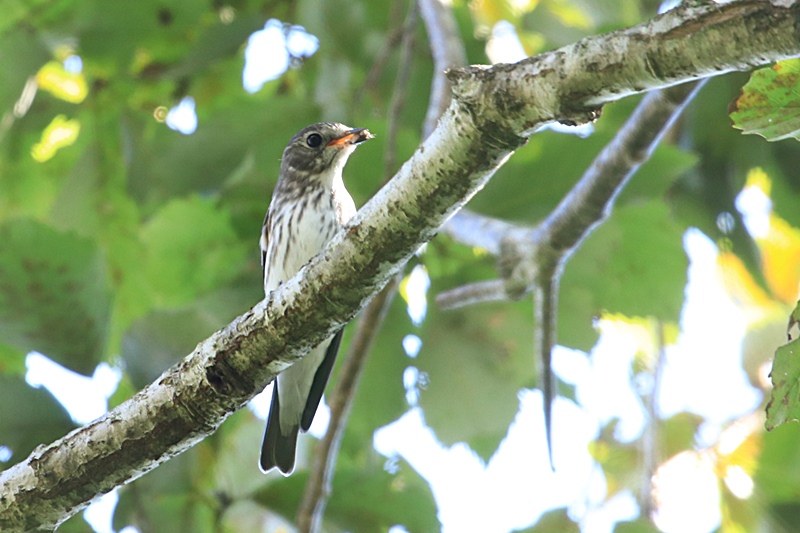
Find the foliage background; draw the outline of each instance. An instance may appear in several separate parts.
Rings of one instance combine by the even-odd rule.
[[[433,71],[424,28],[418,23],[404,108],[397,122],[396,147],[387,146],[387,121],[400,59],[398,42],[407,2],[328,1],[186,0],[107,3],[96,0],[2,0],[0,28],[0,391],[0,444],[7,447],[6,467],[76,426],[50,393],[25,384],[26,354],[34,349],[75,371],[89,376],[102,361],[121,369],[124,377],[109,403],[121,402],[262,297],[257,237],[286,141],[300,127],[319,120],[335,120],[370,129],[378,137],[347,164],[347,183],[360,206],[396,168],[386,168],[383,151],[395,149],[398,163],[410,155],[419,142]],[[629,371],[631,379],[645,371],[658,375],[658,327],[677,329],[684,301],[688,262],[681,238],[689,228],[697,228],[719,244],[719,274],[749,322],[742,351],[743,365],[753,386],[767,391],[764,366],[784,339],[786,318],[798,295],[800,240],[799,154],[792,140],[772,144],[731,129],[726,109],[748,77],[731,75],[710,82],[624,193],[612,218],[586,242],[569,264],[561,285],[559,343],[588,352],[598,339],[597,319],[617,320],[645,339]],[[410,409],[403,377],[408,366],[416,366],[424,380],[413,384],[427,423],[446,447],[462,441],[486,461],[494,454],[519,409],[519,391],[537,386],[531,356],[531,302],[495,304],[442,313],[431,304],[422,324],[411,323],[403,298],[394,301],[368,363],[342,447],[325,524],[330,531],[380,531],[401,523],[409,532],[437,530],[436,504],[426,482],[402,459],[387,462],[371,446],[374,432]],[[308,473],[302,470],[290,478],[260,475],[255,465],[263,422],[244,409],[211,438],[120,491],[114,526],[136,525],[141,531],[258,531],[262,520],[273,526],[293,517]],[[636,106],[633,98],[607,107],[593,134],[585,139],[547,131],[533,136],[470,204],[475,211],[524,224],[536,224],[554,207]],[[721,489],[721,531],[791,531],[798,518],[797,427],[783,427],[767,435],[757,423],[733,454],[712,454]],[[495,22],[511,21],[528,55],[651,18],[659,6],[650,0],[455,1],[454,10],[470,63],[489,63],[486,50]],[[271,18],[302,25],[320,40],[319,52],[251,95],[242,89],[243,52],[249,36]],[[417,258],[431,278],[430,294],[497,275],[490,257],[440,236]],[[650,478],[643,469],[644,441],[621,443],[613,437],[613,420],[589,451],[607,478],[609,498],[625,488],[637,495]],[[703,418],[683,413],[668,419],[652,418],[663,460],[695,448]],[[746,230],[734,200],[747,183],[773,198],[770,232],[754,238]],[[166,127],[165,112],[189,95],[195,99],[199,128],[189,136]],[[729,467],[738,466],[756,483],[752,496],[742,501],[725,488],[724,478]],[[568,531],[582,518],[559,509],[529,531]],[[641,497],[642,519],[617,526],[618,531],[648,531],[649,497]],[[408,333],[420,336],[423,348],[412,362],[401,342]],[[63,65],[75,53],[83,60],[81,73],[69,73]],[[63,526],[62,531],[84,531],[89,527],[79,515]],[[714,394],[715,375],[707,375],[708,394]]]

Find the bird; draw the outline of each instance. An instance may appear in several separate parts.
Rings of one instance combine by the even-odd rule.
[[[356,213],[354,201],[344,186],[342,171],[347,161],[358,145],[374,137],[366,128],[352,128],[340,123],[322,122],[305,127],[292,137],[282,154],[280,173],[263,223],[260,241],[263,282],[266,296],[292,277],[327,245],[332,238]],[[298,432],[309,430],[328,380],[342,339],[343,328],[315,347],[307,354],[275,377],[270,409],[260,455],[260,468],[265,473],[275,468],[288,477],[294,470]]]

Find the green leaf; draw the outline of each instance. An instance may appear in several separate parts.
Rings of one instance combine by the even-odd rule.
[[[333,495],[329,503],[326,515],[326,521],[339,524],[347,530],[358,531],[384,531],[395,524],[401,524],[411,533],[418,533],[436,531],[440,527],[436,513],[436,506],[429,488],[425,482],[408,466],[403,466],[393,475],[382,469],[368,469],[358,468],[345,470],[337,469],[333,484]]]
[[[0,375],[0,404],[7,407],[0,409],[0,446],[8,446],[12,452],[12,457],[7,465],[14,464],[24,458],[38,445],[47,444],[64,435],[75,427],[67,412],[45,388],[34,388],[28,385],[21,376],[8,376]]]
[[[731,104],[730,117],[733,121],[735,128],[742,130],[744,134],[757,134],[769,141],[777,141],[791,137],[800,140],[800,70],[800,59],[792,59],[776,63],[772,67],[760,69],[754,72],[747,84],[743,87],[741,95]]]
[[[798,301],[795,307],[791,313],[789,319],[787,327],[787,334],[788,340],[792,340],[791,333],[791,329],[796,323],[800,329],[800,301]]]
[[[124,169],[111,162],[118,138],[111,135],[104,137],[91,127],[91,137],[83,140],[87,147],[69,168],[50,209],[49,219],[53,225],[73,231],[94,241],[104,254],[114,295],[109,332],[108,351],[115,354],[119,351],[122,336],[133,320],[147,313],[153,306],[152,296],[144,267],[144,252],[139,237],[141,215],[139,208],[127,191]],[[116,124],[115,116],[104,119]],[[61,153],[54,161],[63,158]],[[87,123],[91,117],[85,116]]]
[[[800,421],[800,355],[800,338],[777,349],[770,374],[773,386],[771,397],[766,409],[767,418],[766,423],[767,430],[771,430],[790,421]]]
[[[629,203],[640,202],[663,197],[678,178],[696,165],[699,159],[697,155],[669,144],[661,143],[646,162],[640,167],[622,192],[616,205],[620,207]]]
[[[0,374],[12,374],[25,375],[26,371],[25,363],[24,362],[27,351],[15,347],[0,343]]]
[[[177,309],[157,310],[134,322],[125,335],[122,342],[122,353],[127,374],[135,387],[141,388],[154,380],[167,368],[176,363],[191,352],[198,343],[226,325],[244,310],[256,302],[261,295],[260,284],[252,290],[248,287],[240,289],[226,289],[212,292]]]
[[[549,131],[542,132],[530,138],[527,145],[519,149],[509,161],[501,167],[489,183],[468,205],[471,209],[507,220],[512,219],[522,220],[531,223],[538,223],[561,201],[597,156],[612,139],[634,109],[633,102],[623,101],[607,106],[604,112],[603,119],[596,124],[594,133],[585,138]],[[661,197],[676,179],[697,163],[697,155],[662,142],[656,149],[650,159],[641,166],[620,197],[618,205]]]
[[[213,475],[211,488],[234,500],[247,501],[255,490],[257,491],[272,480],[281,481],[282,477],[269,475],[265,476],[258,467],[261,441],[264,435],[265,425],[264,421],[258,418],[248,409],[242,409],[228,418],[215,435],[215,439],[218,444],[215,448],[218,452]]]
[[[10,110],[20,97],[28,79],[34,76],[40,67],[44,65],[51,57],[42,35],[23,27],[12,28],[11,30],[4,28],[6,21],[15,17],[7,10],[17,11],[3,3],[4,16],[0,26],[3,30],[0,34],[0,55],[3,59],[3,70],[0,76],[0,107],[3,111]],[[19,9],[19,16],[24,17],[23,10]]]
[[[694,445],[698,429],[704,421],[702,417],[692,413],[682,412],[660,422],[662,429],[659,431],[662,441],[659,446],[659,450],[663,457],[671,457],[679,453],[684,450],[691,449]]]
[[[14,220],[0,226],[0,338],[4,343],[26,351],[36,350],[71,369],[89,376],[102,358],[106,341],[110,300],[107,288],[104,260],[93,243],[72,233],[62,233],[33,220]]]
[[[800,449],[797,445],[800,440],[800,424],[785,424],[764,435],[763,446],[759,458],[759,464],[754,477],[755,486],[759,488],[759,494],[765,501],[778,502],[789,502],[796,501],[797,496],[800,492]]]
[[[95,530],[85,521],[84,513],[77,513],[70,518],[58,527],[58,533],[90,533]]]
[[[209,449],[208,440],[163,464],[158,468],[122,488],[119,493],[119,501],[114,513],[113,524],[115,531],[130,525],[136,526],[141,531],[188,531],[202,533],[213,533],[214,515],[219,503],[214,500],[215,494],[203,492],[202,477],[209,469],[215,457],[203,453]]]
[[[154,298],[163,308],[184,304],[194,297],[231,281],[242,270],[249,248],[238,239],[233,228],[230,215],[225,209],[216,205],[214,201],[195,197],[173,200],[165,206],[143,227],[141,237],[145,247],[146,258],[145,267],[150,285],[154,291]]]
[[[223,533],[261,533],[265,531],[292,531],[290,522],[278,517],[251,500],[237,499],[225,508],[221,523],[221,529],[218,525],[217,531]]]
[[[328,502],[324,519],[325,530],[360,531],[385,531],[394,525],[401,524],[411,533],[436,531],[441,527],[436,517],[436,508],[429,487],[412,469],[403,465],[395,475],[388,473],[373,461],[368,467],[339,466],[336,470],[331,497]],[[297,472],[290,477],[270,483],[255,494],[256,501],[290,519],[294,517],[303,491],[308,479],[308,472]]]
[[[262,217],[269,200],[270,185],[277,181],[282,151],[291,137],[301,126],[315,121],[314,108],[301,98],[289,96],[274,97],[267,105],[261,94],[249,95],[238,85],[235,93],[231,88],[203,106],[203,102],[198,102],[198,130],[190,136],[182,135],[154,121],[143,125],[144,129],[133,141],[134,158],[131,162],[130,175],[130,194],[142,204],[160,206],[166,199],[218,191],[223,185],[224,178],[236,172],[245,157],[249,156],[255,158],[255,166],[248,177],[258,188],[252,198],[261,202]],[[202,114],[204,107],[210,107],[211,115],[207,117]],[[260,228],[257,220],[256,239]]]
[[[394,300],[375,340],[361,377],[340,452],[350,454],[353,458],[371,449],[372,435],[377,429],[392,422],[401,416],[408,408],[403,381],[403,374],[406,368],[414,364],[414,360],[408,357],[403,350],[402,342],[405,335],[415,332],[406,311],[404,300],[398,294]],[[338,379],[338,364],[327,393],[329,394]],[[349,348],[349,342],[343,344],[339,358],[343,360]],[[345,340],[355,332],[356,327],[355,323],[346,329]]]
[[[592,327],[593,321],[604,311],[642,317],[652,316],[665,321],[677,322],[682,308],[687,277],[688,260],[682,245],[682,229],[672,220],[666,205],[657,200],[645,203],[622,206],[587,239],[567,264],[561,283],[561,295],[559,306],[558,342],[576,348],[588,351],[597,339]]]
[[[515,530],[515,533],[579,533],[581,530],[580,526],[570,519],[566,511],[562,509],[558,509],[548,512],[541,516],[533,526],[519,530]]]
[[[463,440],[484,459],[488,460],[504,437],[519,408],[518,393],[521,388],[533,385],[536,365],[532,355],[533,317],[529,302],[476,305],[455,311],[441,312],[430,308],[422,337],[422,347],[415,363],[425,377],[419,399],[427,423],[446,446]]]
[[[626,522],[619,522],[614,529],[614,533],[659,533],[661,530],[654,526],[650,520],[643,518],[641,518],[634,521]]]
[[[174,1],[167,4],[154,0],[144,0],[134,3],[120,4],[111,9],[101,1],[90,0],[78,3],[77,20],[81,37],[81,53],[105,61],[113,61],[121,65],[134,60],[133,56],[138,50],[141,56],[136,59],[139,70],[148,65],[147,75],[160,72],[164,64],[174,62],[185,55],[206,24],[214,21],[214,17],[202,17],[208,13],[208,7],[205,2]]]
[[[795,524],[800,523],[800,505],[793,501],[789,502],[779,502],[769,507],[769,526],[775,531],[780,531],[783,527],[783,531],[791,531],[791,526],[785,526],[788,524]]]

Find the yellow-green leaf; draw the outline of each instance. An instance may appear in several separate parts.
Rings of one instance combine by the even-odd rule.
[[[791,137],[800,140],[800,59],[793,59],[777,63],[771,67],[755,71],[737,99],[731,103],[730,116],[736,129],[740,129],[746,134],[758,134],[770,141],[782,140]]]
[[[773,390],[766,411],[767,415],[766,428],[771,430],[789,421],[800,421],[800,340],[796,340],[777,349],[775,355],[772,370],[770,375],[773,385]]]

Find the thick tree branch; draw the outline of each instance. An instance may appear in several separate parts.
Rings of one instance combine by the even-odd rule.
[[[527,134],[553,119],[568,124],[586,122],[603,104],[632,94],[738,70],[743,71],[765,63],[792,56],[797,43],[797,31],[793,24],[798,8],[795,1],[742,0],[726,4],[682,5],[643,24],[597,37],[586,38],[574,44],[509,65],[475,66],[450,71],[448,75],[453,84],[455,97],[465,104],[494,113],[494,117],[483,117],[485,122],[507,124],[516,132]],[[763,53],[742,54],[744,48]]]
[[[630,29],[594,38],[512,65],[450,71],[450,79],[455,81],[455,97],[438,126],[387,186],[366,204],[326,250],[277,291],[205,341],[188,356],[139,393],[104,416],[49,445],[37,448],[26,460],[0,473],[0,530],[15,531],[56,526],[98,496],[141,475],[201,440],[256,394],[281,371],[347,322],[385,285],[420,246],[432,238],[443,224],[489,180],[492,174],[539,125],[555,120],[587,121],[598,106],[630,94],[800,55],[800,45],[795,28],[800,27],[800,0],[777,5],[766,1],[748,1],[679,9]]]

